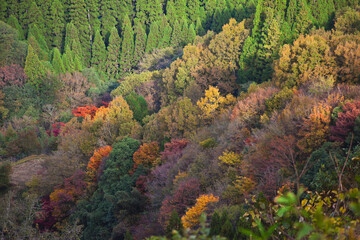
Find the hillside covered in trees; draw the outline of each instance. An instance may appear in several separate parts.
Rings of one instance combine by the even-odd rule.
[[[2,0],[0,4],[0,239],[148,239],[152,240],[183,239],[360,239],[360,56],[360,0],[150,0]]]

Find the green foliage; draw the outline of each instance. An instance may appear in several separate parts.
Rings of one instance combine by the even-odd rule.
[[[147,104],[145,100],[142,96],[135,93],[135,92],[131,92],[125,99],[126,101],[129,105],[130,109],[133,113],[133,115],[134,119],[141,123],[142,123],[143,118],[147,115],[148,115],[148,111]]]
[[[132,28],[131,23],[128,17],[126,16],[124,17],[123,28],[123,35],[122,33],[123,38],[121,51],[120,62],[120,67],[121,71],[120,72],[121,76],[125,76],[126,75],[130,72],[133,61],[134,55],[134,34]]]
[[[160,40],[161,36],[159,29],[159,26],[157,22],[153,22],[150,26],[150,31],[147,39],[145,51],[146,53],[150,53],[151,52],[157,47]]]
[[[24,71],[28,78],[28,81],[38,89],[42,83],[43,79],[45,76],[45,71],[43,65],[34,51],[31,45],[29,45],[28,50],[28,54],[26,58],[25,66]]]
[[[175,230],[179,233],[181,234],[183,231],[183,226],[181,220],[181,219],[178,214],[176,210],[174,209],[171,214],[170,218],[169,219],[169,223],[166,228],[166,236],[171,239],[172,233]]]
[[[201,146],[206,149],[213,148],[217,145],[216,140],[213,138],[209,138],[203,141],[199,142],[200,146]]]
[[[84,52],[84,66],[86,67],[90,61],[91,55],[91,48],[90,37],[89,22],[87,16],[87,12],[85,2],[84,0],[69,0],[68,5],[68,18],[69,22],[71,22],[77,30],[78,32],[78,37],[81,45],[82,45]]]
[[[78,207],[79,211],[75,214],[82,219],[82,224],[86,224],[83,235],[86,239],[110,238],[113,227],[116,225],[117,219],[115,209],[122,209],[123,202],[127,199],[133,200],[133,204],[128,205],[127,210],[131,208],[137,208],[133,205],[136,198],[133,196],[129,198],[129,194],[131,193],[136,180],[139,176],[141,169],[137,170],[131,177],[129,173],[133,166],[132,154],[139,148],[140,144],[138,141],[130,138],[126,138],[116,143],[115,143],[108,159],[105,164],[103,173],[100,178],[98,188],[88,202],[83,201]]]
[[[27,50],[27,44],[24,42],[18,40],[18,34],[16,30],[9,25],[1,21],[0,22],[0,66],[2,66],[14,64],[18,64],[22,66],[24,66],[24,62],[27,55],[26,56]]]
[[[7,24],[16,29],[18,33],[18,39],[21,40],[25,40],[25,36],[22,28],[18,21],[18,19],[13,15],[11,15],[8,19]]]
[[[113,96],[125,96],[131,93],[135,88],[157,76],[158,75],[158,71],[153,71],[155,72],[144,72],[140,74],[133,74],[126,76],[124,80],[119,87],[112,91],[111,94]]]
[[[57,74],[65,73],[65,69],[61,56],[61,54],[59,50],[60,49],[54,48],[53,53],[52,65],[54,69]]]
[[[50,41],[51,45],[52,46],[61,49],[62,45],[63,35],[64,37],[65,23],[65,17],[64,8],[62,4],[59,0],[56,0],[52,2],[50,9],[49,21],[48,25],[49,27],[49,31],[48,35],[50,35],[48,41]]]
[[[95,34],[95,37],[94,42],[92,46],[92,54],[91,63],[92,67],[93,67],[99,71],[103,71],[105,70],[106,52],[105,45],[99,30],[97,30]]]
[[[137,22],[135,26],[135,32],[134,30],[135,37],[134,56],[134,65],[136,65],[142,58],[145,52],[145,47],[147,43],[147,36],[145,31],[144,26],[141,22]]]
[[[121,43],[121,40],[118,33],[117,28],[113,27],[110,34],[109,41],[106,63],[106,71],[110,78],[116,79],[118,77],[119,71]]]
[[[6,190],[10,187],[10,182],[11,166],[10,162],[4,162],[0,164],[0,193],[5,191]]]

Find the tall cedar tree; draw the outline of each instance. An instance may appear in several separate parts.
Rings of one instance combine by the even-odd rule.
[[[109,0],[105,0],[100,2],[101,26],[101,32],[104,37],[107,41],[110,35],[111,29],[117,25],[117,19],[118,9],[117,4],[116,6],[117,1]]]
[[[197,35],[202,36],[206,34],[206,33],[202,25],[200,18],[197,18],[196,23],[195,30]]]
[[[168,19],[171,26],[173,27],[178,18],[176,14],[173,1],[168,1],[166,7],[166,13],[167,19]]]
[[[145,50],[146,43],[147,37],[143,24],[139,21],[138,21],[135,26],[135,39],[134,56],[133,61],[134,59],[134,65],[135,65],[140,61],[144,54]]]
[[[17,30],[18,34],[18,40],[25,40],[25,37],[24,32],[18,21],[18,19],[13,15],[11,15],[8,20],[7,23],[8,24]]]
[[[63,41],[65,26],[65,15],[63,6],[59,0],[54,0],[50,8],[50,13],[48,25],[50,37],[50,42],[52,47],[56,47],[60,49],[61,49],[62,39]]]
[[[134,36],[131,24],[129,19],[128,16],[125,16],[124,19],[122,37],[123,35],[122,47],[121,51],[120,66],[121,75],[123,76],[128,72],[131,70],[132,65],[133,61],[134,45]]]
[[[45,74],[45,71],[43,65],[34,51],[31,45],[29,45],[28,48],[28,53],[26,58],[24,71],[27,77],[28,81],[38,89],[39,89],[40,86],[43,78]]]
[[[162,13],[163,13],[162,9],[162,5],[160,0],[148,0],[148,5],[147,9],[148,13],[148,17],[149,25],[153,23],[154,22],[159,21],[161,18]]]
[[[147,40],[146,45],[145,52],[148,53],[152,52],[158,45],[158,43],[160,39],[161,34],[159,31],[159,27],[158,22],[153,22],[150,26],[150,31]]]
[[[171,38],[171,46],[176,47],[180,45],[181,41],[181,26],[180,26],[178,21],[176,20],[173,27],[173,30]]]
[[[105,71],[106,52],[105,45],[99,30],[97,30],[95,34],[94,41],[92,48],[92,54],[91,65],[100,71]]]
[[[144,24],[148,24],[149,20],[148,19],[147,13],[148,1],[146,0],[138,0],[135,2],[136,6],[136,16],[137,20]]]
[[[34,0],[31,4],[30,9],[27,9],[26,14],[26,16],[23,21],[24,26],[26,33],[29,29],[30,25],[34,23],[38,26],[39,30],[43,33],[45,32],[45,24],[44,20],[43,15],[37,5],[35,1]]]
[[[187,9],[186,0],[169,0],[174,2],[174,6],[175,12],[177,16],[179,19],[182,18],[187,18]]]
[[[37,41],[39,45],[42,49],[43,50],[47,53],[49,52],[49,49],[44,36],[43,34],[35,23],[34,23],[29,26],[28,38],[30,35],[34,36]]]
[[[31,0],[25,0],[21,2],[21,4],[20,5],[18,0],[9,0],[8,3],[8,7],[9,15],[12,14],[17,16],[25,31],[25,33],[27,32],[27,28],[25,27],[27,15],[33,1]]]
[[[189,27],[187,35],[187,39],[186,42],[189,43],[193,43],[194,39],[195,41],[196,35],[194,24],[191,23]]]
[[[66,72],[67,72],[71,73],[75,71],[75,65],[73,59],[73,55],[71,50],[68,44],[65,48],[65,51],[62,57],[63,62]]]
[[[187,44],[188,34],[188,24],[186,19],[184,18],[182,18],[181,23],[181,45],[185,45]]]
[[[57,74],[65,73],[65,69],[61,56],[61,54],[58,48],[54,48],[53,51],[52,65],[55,72]]]
[[[188,0],[187,7],[188,5],[187,11],[187,15],[191,22],[195,22],[200,15],[200,1],[198,0]]]
[[[48,57],[48,53],[40,47],[40,45],[36,39],[32,34],[29,34],[28,41],[27,41],[30,46],[31,44],[34,51],[40,60],[45,60],[45,61],[49,60]]]
[[[91,48],[90,37],[89,22],[87,17],[87,13],[86,6],[84,0],[69,0],[68,10],[69,18],[68,20],[73,23],[79,34],[78,35],[79,39],[84,51],[84,57],[85,67],[86,65],[87,67],[91,57]]]
[[[96,29],[100,29],[100,25],[101,25],[99,18],[100,15],[99,10],[99,1],[95,0],[87,0],[86,3],[86,9],[87,9],[90,26],[91,31],[90,32],[92,38],[95,35]],[[93,42],[93,39],[90,40]]]
[[[85,66],[84,56],[84,52],[82,47],[80,43],[78,38],[76,38],[72,40],[71,49],[72,52],[74,57],[76,57],[78,59],[79,63],[81,66]]]
[[[171,26],[168,24],[167,24],[164,29],[162,37],[159,42],[158,47],[159,48],[163,48],[168,47],[170,46],[172,30]]]
[[[107,74],[112,78],[115,79],[118,77],[119,71],[120,58],[121,44],[121,38],[119,37],[118,30],[114,27],[113,26],[109,39],[108,52],[107,50],[106,70]]]
[[[64,43],[63,49],[65,50],[66,46],[72,47],[72,44],[76,38],[77,39],[79,40],[79,34],[77,29],[72,22],[66,24],[66,33]]]

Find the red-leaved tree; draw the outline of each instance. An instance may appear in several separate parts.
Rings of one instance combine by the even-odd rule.
[[[26,76],[24,72],[22,67],[20,65],[16,65],[14,64],[12,65],[4,66],[0,68],[0,88],[7,86],[17,85],[20,86],[24,85],[26,78]]]
[[[335,126],[331,126],[330,128],[330,132],[331,134],[330,139],[334,141],[341,142],[345,141],[349,133],[354,129],[355,123],[356,118],[360,115],[360,101],[355,101],[353,102],[348,102],[344,104],[341,108],[342,112],[338,113],[338,116],[336,120]]]

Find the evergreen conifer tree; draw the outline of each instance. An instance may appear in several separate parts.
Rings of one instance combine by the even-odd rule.
[[[94,41],[92,48],[92,52],[91,65],[96,68],[96,69],[101,71],[105,71],[105,70],[106,52],[105,45],[99,30],[97,30],[95,34]]]
[[[147,53],[151,52],[151,51],[157,47],[161,36],[159,30],[159,26],[157,22],[153,22],[150,26],[150,31],[147,39],[145,51]]]
[[[295,39],[296,38],[301,34],[305,34],[311,29],[313,20],[312,17],[311,13],[306,1],[304,0],[299,0],[298,5],[299,8],[298,13],[296,16],[292,31],[294,35]]]
[[[149,23],[147,24],[151,25],[154,22],[161,20],[161,16],[163,12],[162,9],[162,5],[160,0],[148,0],[148,5],[147,9],[148,13],[148,19]]]
[[[119,13],[117,12],[118,6],[116,6],[117,1],[109,0],[103,0],[105,1],[101,1],[100,5],[101,23],[101,32],[104,37],[105,40],[107,41],[110,35],[111,29],[117,25],[117,21],[116,17]]]
[[[187,6],[188,5],[187,12],[188,20],[189,18],[191,22],[196,22],[196,21],[200,14],[200,1],[198,0],[188,0]]]
[[[107,51],[106,70],[107,74],[112,78],[115,79],[118,77],[119,69],[120,56],[121,46],[121,40],[119,36],[118,31],[115,27],[113,27],[109,38],[109,43]]]
[[[68,44],[65,48],[65,51],[63,55],[62,56],[63,64],[66,72],[73,73],[75,70],[75,65],[73,59],[73,55],[69,46]]]
[[[183,45],[187,44],[188,36],[189,29],[188,26],[187,20],[184,18],[182,18],[180,25],[181,23],[181,35],[180,33],[181,41],[181,45]]]
[[[289,3],[289,5],[286,12],[286,20],[290,26],[291,28],[292,26],[295,21],[295,20],[297,13],[297,8],[298,10],[297,2],[299,1],[295,0],[290,0]]]
[[[177,22],[178,17],[175,10],[173,0],[172,2],[171,0],[167,2],[166,9],[166,16],[172,28],[174,28],[175,22]]]
[[[18,21],[18,19],[13,15],[11,15],[8,19],[7,24],[8,24],[14,28],[18,31],[18,40],[25,40],[25,37],[24,32]]]
[[[61,56],[61,54],[58,48],[55,47],[53,50],[53,55],[52,62],[51,62],[56,74],[58,74],[65,73],[65,69]]]
[[[143,56],[145,52],[145,49],[147,37],[144,27],[142,23],[138,21],[135,26],[135,38],[134,57],[134,64],[132,65],[136,65],[140,60]]]
[[[99,2],[96,0],[88,0],[84,3],[86,3],[86,7],[88,14],[89,21],[91,29],[90,33],[91,37],[95,35],[96,29],[100,29],[101,23],[99,19],[100,14],[99,11]],[[91,41],[93,40],[92,38]]]
[[[129,19],[127,15],[124,18],[123,29],[122,34],[123,38],[121,51],[120,64],[121,75],[123,76],[128,72],[131,70],[132,63],[133,63],[134,43],[134,36],[132,27]]]
[[[168,23],[165,27],[164,32],[163,30],[163,35],[159,42],[158,47],[159,48],[163,48],[168,47],[170,46],[172,30],[171,26]]]
[[[62,40],[64,35],[65,25],[65,15],[63,6],[59,0],[54,0],[50,8],[50,12],[48,25],[50,37],[50,40],[51,46],[56,47],[60,49],[61,48]]]
[[[148,1],[146,0],[138,0],[135,2],[136,6],[136,18],[143,24],[148,24],[149,20],[147,15],[148,7]]]
[[[45,71],[43,66],[41,62],[36,54],[33,50],[32,46],[29,43],[28,49],[28,53],[26,58],[24,71],[27,77],[28,81],[38,89],[39,89],[40,86],[45,75]]]
[[[169,238],[173,237],[172,236],[172,230],[176,230],[181,234],[183,230],[183,226],[180,218],[176,210],[174,209],[171,214],[169,219],[169,223],[166,228],[166,236]]]
[[[90,36],[91,38],[89,27],[89,22],[87,17],[87,13],[86,6],[84,0],[69,0],[69,6],[68,11],[69,17],[69,21],[73,23],[79,34],[78,33],[79,40],[84,50],[84,58],[85,66],[87,66],[90,60],[91,56],[91,47]]]
[[[81,41],[79,39],[79,34],[77,29],[72,22],[68,23],[67,22],[66,29],[66,33],[64,43],[64,49],[65,51],[65,47],[68,46],[71,48],[74,41],[75,40]]]
[[[187,18],[187,9],[186,0],[171,0],[169,1],[173,1],[174,5],[174,9],[176,14],[179,19],[182,18],[188,19]]]
[[[83,49],[80,43],[78,38],[76,38],[72,40],[71,49],[73,56],[77,57],[80,65],[83,66],[84,66],[84,54]]]
[[[227,238],[228,239],[233,239],[234,233],[233,227],[229,219],[227,218],[225,222],[224,222],[222,227],[221,228],[220,235]]]
[[[35,23],[34,23],[29,26],[28,36],[32,35],[33,36],[34,36],[38,43],[41,48],[47,53],[49,53],[49,49],[44,36],[38,27]]]
[[[83,67],[80,60],[79,60],[78,56],[75,55],[74,58],[74,70],[78,72],[81,72],[83,69]]]
[[[181,29],[180,25],[178,21],[175,21],[173,28],[172,34],[171,37],[171,46],[176,47],[180,46],[181,42]]]
[[[44,19],[42,14],[35,1],[34,0],[31,4],[30,9],[27,9],[26,14],[26,16],[23,21],[24,27],[25,27],[25,31],[27,32],[31,24],[36,24],[41,32],[42,33],[44,33],[45,32]]]
[[[206,33],[202,25],[200,18],[197,18],[196,23],[195,30],[197,35],[202,36],[206,34]]]
[[[214,212],[214,213],[211,220],[210,227],[210,236],[215,236],[220,234],[222,225],[223,223],[221,221],[219,214],[216,212]]]
[[[186,42],[187,44],[192,43],[194,42],[192,41],[194,41],[196,37],[196,33],[194,27],[194,25],[192,24],[190,24],[187,35],[187,39]]]

